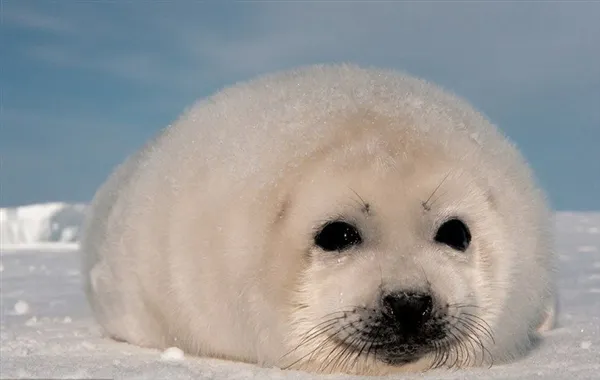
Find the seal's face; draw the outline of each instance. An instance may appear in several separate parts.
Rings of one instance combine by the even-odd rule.
[[[502,233],[493,221],[495,215],[488,190],[468,173],[441,160],[429,161],[424,156],[419,166],[404,165],[396,160],[389,166],[379,159],[365,160],[364,153],[359,161],[348,159],[347,164],[340,164],[339,158],[316,166],[311,175],[300,180],[289,203],[287,231],[304,231],[289,237],[305,261],[295,292],[292,317],[295,334],[290,343],[294,360],[292,367],[313,369],[324,372],[337,371],[364,373],[388,372],[400,367],[414,366],[418,368],[467,365],[484,360],[487,348],[493,339],[489,318],[494,310],[486,310],[486,301],[497,289],[487,284],[494,276],[490,267],[504,247],[488,244]],[[502,295],[494,294],[497,301]]]

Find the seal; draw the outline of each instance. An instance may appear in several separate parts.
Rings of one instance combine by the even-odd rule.
[[[227,88],[199,102],[119,167],[95,195],[86,223],[82,243],[85,289],[95,317],[110,337],[144,347],[179,347],[188,354],[324,373],[383,374],[392,372],[489,365],[518,359],[534,347],[542,332],[553,327],[555,315],[554,260],[550,214],[544,197],[522,155],[485,117],[460,98],[425,81],[396,71],[347,65],[315,65],[267,75]]]

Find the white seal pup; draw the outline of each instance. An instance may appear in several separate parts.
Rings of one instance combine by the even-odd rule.
[[[270,75],[226,89],[190,108],[184,115],[120,167],[94,197],[82,244],[87,295],[97,320],[110,337],[146,347],[164,348],[175,346],[190,354],[326,373],[384,374],[396,371],[419,371],[431,368],[489,365],[518,358],[530,349],[539,331],[552,327],[554,315],[554,268],[550,216],[541,193],[520,153],[485,118],[460,99],[424,81],[387,70],[367,69],[349,65],[318,65]]]

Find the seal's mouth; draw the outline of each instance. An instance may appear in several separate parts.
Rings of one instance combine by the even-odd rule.
[[[446,313],[447,307],[445,311],[434,310],[428,313],[427,318],[421,320],[416,324],[407,324],[405,318],[398,318],[387,310],[379,311],[358,329],[354,331],[353,350],[359,355],[370,355],[380,361],[393,366],[401,366],[413,363],[427,356],[431,359],[430,369],[444,366],[457,368],[473,365],[483,365],[486,359],[491,367],[493,358],[486,345],[495,343],[491,327],[480,317],[467,311],[453,315]],[[368,346],[368,351],[364,350],[364,346]],[[454,307],[459,309],[464,307]]]
[[[380,360],[392,365],[401,365],[413,362],[418,360],[427,354],[435,351],[447,337],[448,328],[445,309],[439,307],[433,296],[429,293],[400,291],[389,293],[382,296],[380,305],[368,315],[363,324],[363,328],[357,331],[360,338],[358,345],[362,346],[362,342],[369,342],[374,350],[374,354]]]
[[[348,350],[354,351],[357,355],[370,356],[389,365],[400,366],[415,362],[427,355],[443,349],[449,348],[448,341],[447,324],[443,318],[431,319],[416,329],[408,329],[403,325],[392,319],[386,314],[380,314],[375,318],[368,319],[369,322],[359,327],[355,327],[350,331],[346,330],[347,334],[342,338],[338,336],[332,338],[338,345],[347,346]]]
[[[400,315],[401,308],[392,302],[394,308],[385,307],[369,308],[360,307],[334,313],[305,333],[298,346],[288,353],[303,352],[298,358],[286,368],[301,367],[304,362],[318,362],[321,370],[329,370],[366,365],[370,363],[379,362],[392,366],[400,367],[425,359],[430,369],[442,367],[459,368],[472,365],[483,364],[486,357],[492,365],[493,359],[486,345],[494,343],[491,327],[480,317],[471,313],[462,305],[455,306],[431,307],[429,302],[425,302],[419,313],[407,313],[405,308]]]
[[[425,353],[422,354],[418,355],[417,355],[387,356],[382,356],[380,360],[385,363],[392,366],[403,366],[417,361],[423,357]]]

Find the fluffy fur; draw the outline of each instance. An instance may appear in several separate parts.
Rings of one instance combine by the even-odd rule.
[[[87,295],[98,321],[111,337],[145,347],[179,347],[191,354],[315,371],[373,374],[498,363],[519,357],[533,346],[538,330],[551,328],[554,318],[553,258],[549,215],[541,193],[520,153],[482,116],[463,101],[419,79],[389,71],[342,65],[323,65],[274,74],[228,88],[192,107],[177,121],[120,166],[95,196],[82,243]],[[387,319],[380,295],[416,289],[429,292],[435,301],[432,320],[445,328],[445,338],[436,342],[423,338],[429,349],[420,353],[417,344],[385,348],[386,336],[365,340],[366,333],[375,334]],[[349,220],[361,233],[363,242],[344,252],[327,252],[315,245],[315,234],[328,220]],[[437,228],[450,217],[460,217],[469,226],[473,241],[464,253],[434,241]],[[404,346],[420,355],[402,361]]]

